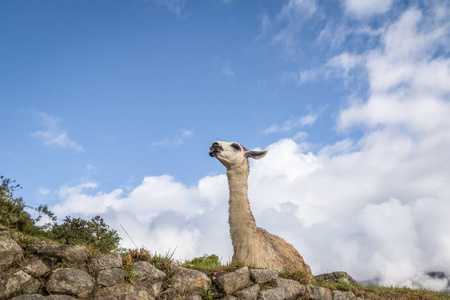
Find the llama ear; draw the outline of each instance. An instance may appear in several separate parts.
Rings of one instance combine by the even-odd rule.
[[[248,151],[245,153],[245,157],[249,157],[255,159],[260,159],[264,157],[267,154],[268,150],[260,151],[255,151],[251,150],[253,151]]]

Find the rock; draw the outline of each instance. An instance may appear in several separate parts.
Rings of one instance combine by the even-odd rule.
[[[250,274],[251,278],[254,282],[258,284],[262,284],[274,281],[278,276],[278,271],[276,270],[256,269],[250,269]]]
[[[76,296],[80,298],[87,298],[91,293],[93,289],[95,282],[93,278],[86,272],[77,269],[67,268],[62,269],[58,269],[52,272],[46,284],[46,287],[49,292],[53,294],[54,293],[67,294]]]
[[[334,290],[330,292],[332,293],[332,299],[335,300],[355,300],[357,299],[356,295],[351,292],[340,291],[338,290]]]
[[[157,297],[161,290],[162,282],[166,276],[166,274],[155,267],[149,263],[145,261],[138,261],[133,266],[132,273],[138,281],[150,289],[152,296]]]
[[[96,272],[107,269],[116,268],[122,268],[122,259],[120,255],[118,254],[101,254],[97,255],[93,255],[89,257],[89,270],[92,272]]]
[[[224,290],[227,295],[230,295],[241,289],[245,287],[249,284],[250,280],[250,272],[248,267],[243,267],[231,272],[221,274],[215,277],[215,281],[219,286],[220,288]]]
[[[60,259],[65,259],[71,265],[77,265],[84,264],[87,259],[88,255],[88,249],[84,246],[75,245],[69,246],[47,245],[36,245],[31,249],[37,254],[50,257],[54,257]]]
[[[199,295],[192,295],[187,297],[181,298],[184,300],[201,300],[201,296]]]
[[[24,271],[28,274],[35,277],[41,277],[47,274],[51,271],[41,260],[33,259],[31,259],[26,261],[23,265],[24,265],[23,270]]]
[[[75,300],[77,299],[67,295],[53,295],[45,296],[45,297],[39,294],[33,294],[29,295],[23,295],[15,297],[9,300]]]
[[[44,296],[43,296],[39,294],[30,294],[28,295],[23,295],[12,298],[9,300],[43,300],[45,299]]]
[[[284,289],[281,287],[276,287],[278,288],[274,288],[263,290],[259,293],[259,295],[258,300],[277,300],[284,299],[285,295]]]
[[[180,294],[199,295],[207,291],[211,286],[211,279],[207,275],[202,272],[181,267],[177,267],[175,274],[172,278],[172,287]]]
[[[254,285],[248,288],[236,292],[235,295],[239,300],[257,300],[260,290],[260,286],[257,284]]]
[[[150,285],[155,282],[162,281],[166,276],[166,274],[155,267],[149,263],[144,261],[141,261],[134,263],[133,267],[132,272],[136,279],[147,285]]]
[[[125,277],[127,273],[123,270],[118,268],[114,268],[112,269],[108,269],[100,271],[97,278],[97,282],[101,285],[105,286],[109,286],[123,282]]]
[[[174,288],[170,288],[164,291],[159,295],[158,299],[162,300],[166,300],[173,299],[177,298],[177,292]]]
[[[22,271],[19,271],[13,274],[4,274],[0,276],[0,287],[2,287],[0,290],[0,299],[8,299],[14,296],[22,294],[36,294],[39,290],[41,286],[39,281]]]
[[[285,294],[285,299],[288,300],[293,300],[297,299],[300,295],[304,295],[306,292],[306,287],[297,281],[288,279],[277,278],[275,281],[276,286],[284,288]]]
[[[122,283],[116,285],[100,289],[95,293],[92,299],[99,300],[155,300],[155,298],[149,294],[145,287],[141,284],[137,283],[133,285],[126,283]]]
[[[12,239],[8,237],[0,237],[0,271],[6,270],[8,268],[21,260],[23,256],[23,251],[21,247]]]
[[[306,293],[307,299],[316,300],[330,300],[332,299],[332,295],[330,290],[326,288],[314,286],[309,284],[307,285],[306,286]]]
[[[316,281],[330,282],[334,282],[352,285],[358,285],[358,282],[356,281],[349,275],[345,272],[331,272],[333,273],[328,273],[315,276]]]
[[[221,300],[237,300],[239,299],[233,296],[227,295],[229,296],[227,296]]]

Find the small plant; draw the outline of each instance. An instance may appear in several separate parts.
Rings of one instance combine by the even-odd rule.
[[[222,265],[218,256],[214,254],[210,255],[209,256],[205,254],[204,256],[192,259],[191,261],[186,261],[185,264],[187,265],[191,265],[196,268],[217,268],[222,266]]]
[[[210,255],[205,255],[201,257],[195,258],[189,261],[186,261],[181,265],[187,268],[194,269],[198,270],[205,273],[210,276],[217,273],[231,271],[235,268],[241,266],[236,264],[230,263],[225,264],[227,265],[222,265],[218,256],[214,254]]]
[[[149,263],[165,273],[167,275],[164,280],[163,282],[162,289],[166,289],[171,286],[170,285],[171,283],[171,279],[175,273],[175,268],[176,264],[173,259],[173,256],[175,251],[171,252],[169,251],[163,255],[155,253],[149,260]]]
[[[133,264],[133,260],[129,252],[124,252],[126,253],[120,253],[122,257],[122,262],[123,266],[132,266]]]
[[[219,297],[219,293],[212,289],[210,289],[201,294],[201,299],[204,300],[208,300],[217,299]]]
[[[67,260],[63,259],[62,260],[62,261],[58,263],[58,266],[61,268],[66,268],[70,267],[70,265]]]
[[[288,271],[282,272],[278,275],[281,277],[286,279],[290,279],[298,281],[303,284],[308,284],[312,283],[313,279],[311,275],[303,271],[298,270],[296,271]]]
[[[131,258],[134,262],[141,261],[149,261],[151,257],[150,253],[146,249],[142,248],[138,250],[131,250],[130,249],[129,254]]]
[[[125,265],[124,264],[123,269],[126,273],[125,279],[129,282],[129,283],[134,284],[135,276],[132,271],[134,267],[129,265]]]

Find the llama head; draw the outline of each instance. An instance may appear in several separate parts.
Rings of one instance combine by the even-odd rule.
[[[215,141],[212,145],[209,149],[210,149],[209,155],[218,159],[228,170],[236,166],[247,165],[249,157],[255,159],[260,159],[267,154],[267,150],[261,151],[248,150],[241,145],[235,142],[229,142]]]

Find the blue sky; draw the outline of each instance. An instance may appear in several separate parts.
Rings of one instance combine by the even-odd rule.
[[[68,214],[88,218],[99,213],[124,237],[123,246],[133,246],[119,226],[128,227],[137,243],[159,253],[176,247],[180,260],[214,252],[226,261],[232,256],[227,224],[227,188],[223,165],[208,156],[208,148],[214,140],[236,141],[249,148],[270,149],[266,158],[252,164],[249,193],[257,224],[293,243],[316,274],[336,269],[345,270],[358,279],[381,277],[384,283],[414,285],[424,272],[436,270],[450,271],[450,231],[446,213],[450,210],[448,179],[450,175],[449,156],[450,71],[449,6],[446,1],[341,0],[332,2],[311,0],[261,1],[222,0],[206,1],[174,0],[94,1],[36,1],[1,1],[0,6],[0,98],[1,104],[0,173],[24,186],[19,193],[29,205],[47,204],[61,218]],[[420,280],[438,289],[447,283]]]

